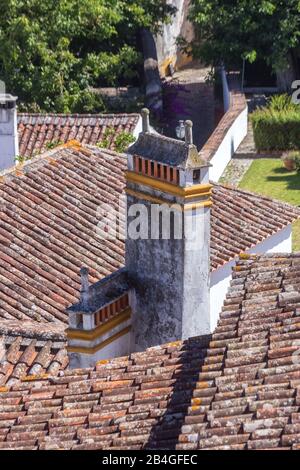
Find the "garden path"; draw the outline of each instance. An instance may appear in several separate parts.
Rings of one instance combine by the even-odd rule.
[[[199,150],[205,143],[213,131],[215,126],[215,115],[214,88],[211,83],[207,83],[207,79],[210,69],[202,66],[196,62],[193,62],[179,71],[175,72],[172,78],[166,80],[163,85],[164,108],[163,127],[163,133],[171,137],[176,137],[175,129],[180,119],[185,120],[189,119],[193,121],[194,127],[193,132],[195,144]]]

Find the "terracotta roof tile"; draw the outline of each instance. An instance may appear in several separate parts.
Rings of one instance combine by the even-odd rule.
[[[47,377],[50,375],[66,368],[68,364],[68,359],[65,347],[66,340],[64,333],[64,328],[60,325],[50,324],[46,329],[44,324],[27,321],[21,324],[15,321],[3,320],[0,324],[0,345],[1,349],[0,378],[0,387],[9,386],[20,382],[20,380],[32,381],[36,381],[37,377]],[[19,392],[15,397],[21,397],[21,394],[25,400],[24,392]],[[60,360],[59,365],[56,361],[59,354]],[[1,397],[5,397],[2,392]]]
[[[124,174],[126,161],[123,155],[92,148],[88,149],[74,145],[59,148],[33,160],[22,167],[16,176],[15,171],[7,171],[0,183],[0,209],[1,213],[0,228],[0,317],[8,319],[66,323],[65,308],[77,301],[79,294],[79,269],[84,265],[90,268],[91,282],[95,282],[124,265],[124,241],[100,240],[97,234],[99,204],[110,203],[117,209],[119,198],[125,185]],[[243,191],[219,185],[214,185],[213,192],[211,247],[211,268],[215,269],[292,222],[300,213],[297,208]],[[297,303],[297,299],[291,290],[297,287],[294,282],[280,302],[291,296]],[[278,279],[274,278],[271,293],[274,299],[278,288]],[[59,356],[56,364],[52,363],[49,369],[59,369]],[[130,372],[139,371],[139,363]],[[251,303],[250,291],[245,302]]]
[[[294,449],[300,447],[300,367],[298,358],[300,331],[299,310],[290,296],[284,305],[279,306],[280,300],[296,280],[286,274],[300,266],[300,255],[244,256],[238,261],[226,302],[217,327],[213,335],[157,347],[126,357],[100,362],[92,369],[66,370],[57,376],[11,385],[0,393],[0,448],[69,449],[178,449],[242,450],[275,449]],[[252,305],[246,302],[249,293],[259,299],[272,291],[274,282],[279,286],[274,302]],[[290,359],[289,364],[273,365],[273,360]],[[293,325],[292,330],[283,328],[285,324]],[[257,321],[262,318],[261,328],[257,329]],[[137,366],[138,374],[131,372]],[[210,365],[217,370],[206,369]],[[230,317],[231,310],[236,313]]]
[[[113,128],[115,132],[111,139],[110,148],[114,150],[114,144],[116,136],[123,131],[132,133],[137,125],[140,116],[136,114],[98,114],[93,115],[89,114],[83,115],[41,114],[18,114],[18,115],[18,129],[20,145],[20,155],[30,157],[45,151],[47,143],[58,141],[65,143],[70,140],[77,140],[84,144],[94,145],[103,140],[105,132],[107,128]]]

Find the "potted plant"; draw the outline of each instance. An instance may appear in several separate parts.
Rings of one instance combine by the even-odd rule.
[[[288,171],[294,171],[299,167],[300,157],[300,153],[299,151],[295,151],[293,152],[287,152],[282,156],[282,160],[285,167]]]

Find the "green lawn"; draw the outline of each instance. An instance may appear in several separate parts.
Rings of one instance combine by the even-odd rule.
[[[281,159],[260,159],[253,162],[251,166],[245,175],[239,186],[240,188],[245,189],[265,195],[300,207],[300,175],[295,172],[288,172],[283,166]],[[297,221],[293,227],[293,249],[296,251],[300,251],[300,221]]]

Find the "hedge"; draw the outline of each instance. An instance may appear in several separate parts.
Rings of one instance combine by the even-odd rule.
[[[258,150],[277,150],[281,151],[290,150],[300,150],[300,107],[291,103],[288,107],[285,95],[282,95],[272,99],[268,106],[260,108],[252,113],[251,118],[253,126],[255,144]]]

